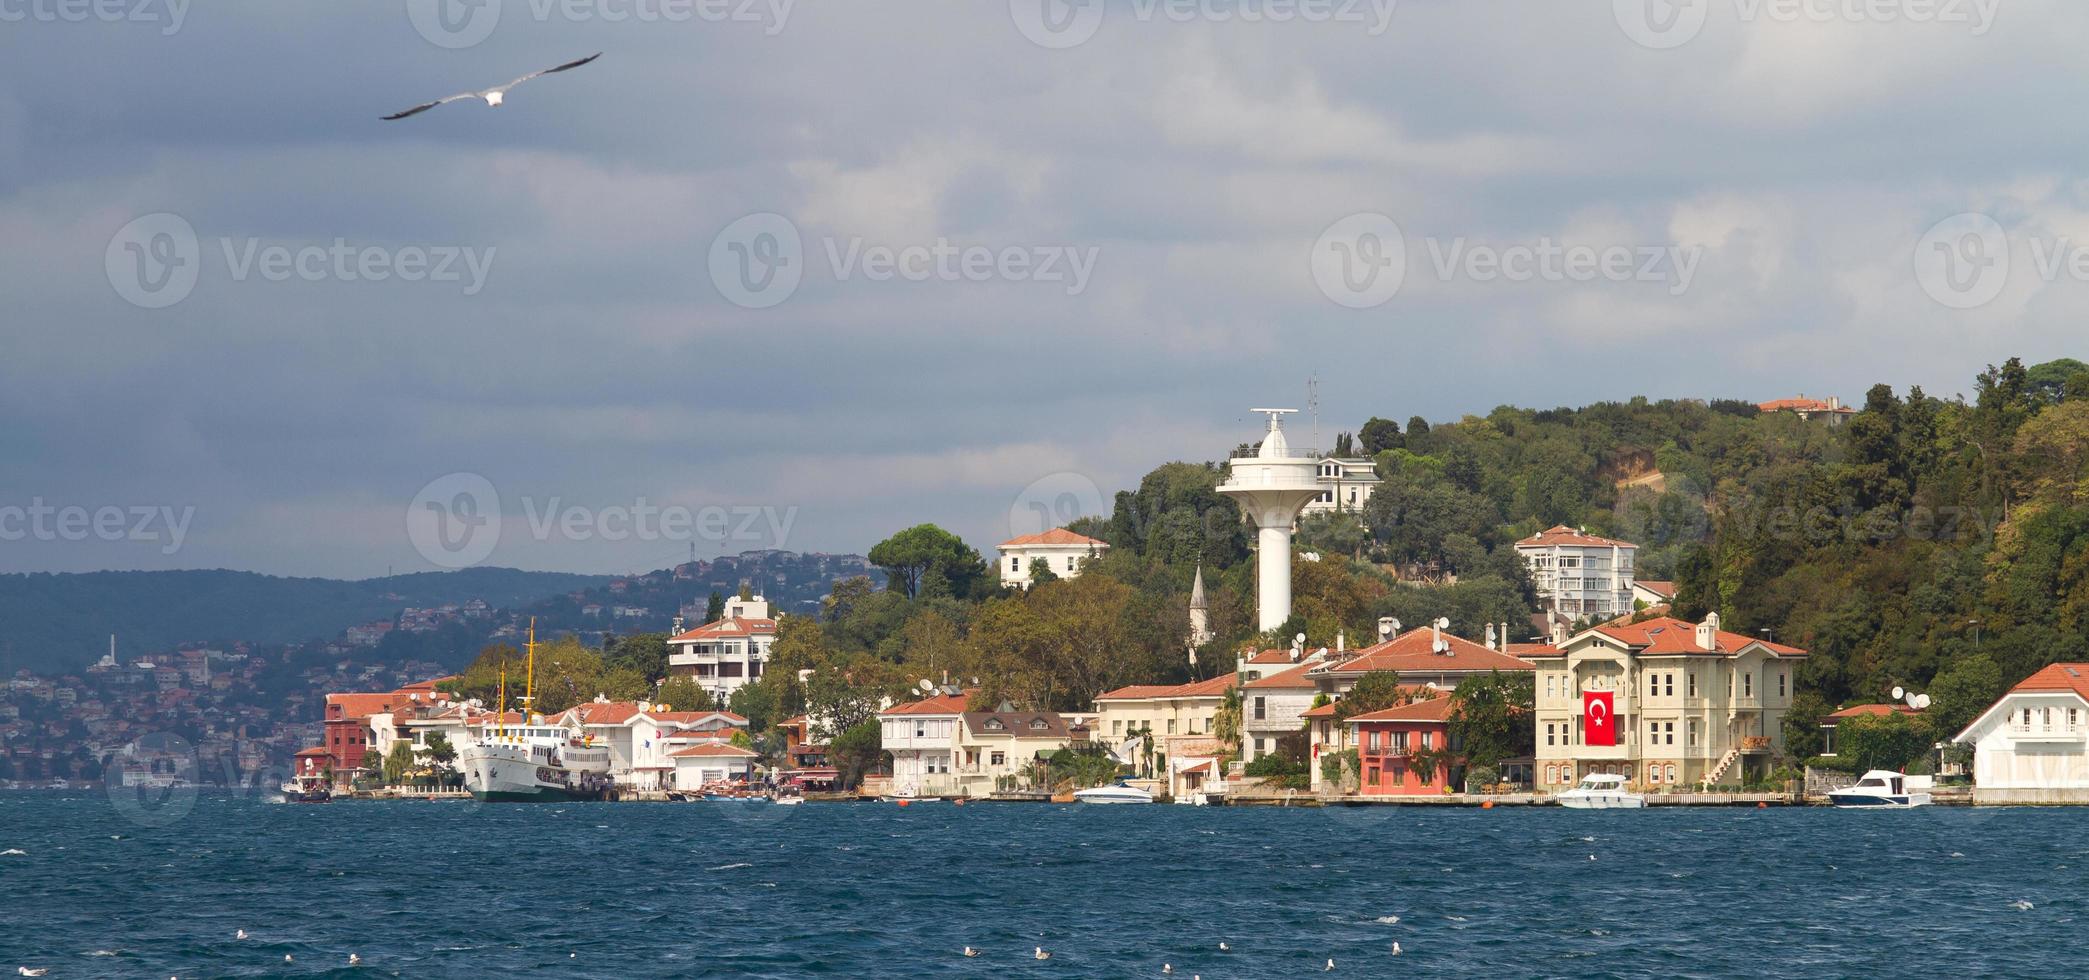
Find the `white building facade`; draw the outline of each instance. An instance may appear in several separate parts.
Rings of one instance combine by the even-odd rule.
[[[1326,512],[1360,512],[1378,482],[1374,461],[1367,458],[1345,458],[1329,456],[1318,460],[1317,480],[1321,488],[1320,494],[1305,504],[1301,516]]]
[[[1528,567],[1542,607],[1571,621],[1586,617],[1609,618],[1633,611],[1635,544],[1601,537],[1560,525],[1516,542],[1515,548]]]
[[[723,618],[677,635],[667,640],[669,675],[691,678],[723,703],[737,689],[762,677],[776,634],[776,621],[771,616],[769,603],[759,596],[728,599]]]
[[[1061,528],[1054,528],[1041,533],[1023,536],[1004,541],[997,547],[999,575],[1002,586],[1027,589],[1031,583],[1032,562],[1041,561],[1059,578],[1073,578],[1079,576],[1081,563],[1090,558],[1100,557],[1111,547],[1105,542]]]
[[[1973,747],[1974,802],[1980,805],[2089,804],[2089,663],[2053,663],[2015,686],[1953,740]]]

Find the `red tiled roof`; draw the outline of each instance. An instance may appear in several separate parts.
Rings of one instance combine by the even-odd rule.
[[[1041,533],[1022,536],[1010,539],[1001,543],[998,547],[1004,549],[1012,547],[1033,546],[1079,546],[1093,548],[1099,550],[1106,549],[1110,546],[1105,542],[1079,534],[1063,528],[1054,528]]]
[[[1338,702],[1331,702],[1302,712],[1301,717],[1308,718],[1314,718],[1331,717],[1335,712],[1338,706]]]
[[[1448,722],[1452,709],[1452,698],[1446,695],[1419,702],[1387,708],[1350,717],[1346,723],[1381,721],[1409,721]]]
[[[1565,651],[1548,643],[1511,643],[1506,645],[1506,651],[1509,655],[1526,660],[1535,657],[1552,657],[1564,655]]]
[[[1516,542],[1517,547],[1548,547],[1558,545],[1581,547],[1617,547],[1625,549],[1636,549],[1637,545],[1628,542],[1600,537],[1565,525],[1557,525],[1546,530]]]
[[[1841,414],[1854,414],[1856,410],[1847,406],[1831,406],[1826,400],[1800,397],[1779,399],[1758,403],[1757,408],[1762,412],[1786,411],[1805,412],[1833,412]]]
[[[1635,580],[1635,584],[1666,598],[1674,598],[1677,593],[1677,587],[1673,581],[1649,580]]]
[[[1823,720],[1832,719],[1842,719],[1863,716],[1882,716],[1895,713],[1906,714],[1917,714],[1918,710],[1903,704],[1863,704],[1842,709],[1823,716]]]
[[[1248,682],[1245,687],[1256,689],[1311,689],[1317,685],[1307,676],[1311,670],[1321,665],[1317,661],[1300,664],[1289,669]]]
[[[2073,662],[2064,662],[2047,665],[2010,689],[2010,693],[2048,691],[2071,691],[2089,702],[2089,663]]]
[[[919,701],[895,705],[881,712],[880,715],[948,714],[955,715],[963,713],[971,692],[967,691],[954,695],[939,695]]]
[[[331,693],[326,696],[327,706],[341,706],[343,719],[364,719],[372,715],[389,711],[396,707],[411,703],[405,695],[396,692],[382,693]]]
[[[717,757],[750,758],[758,757],[758,753],[723,742],[707,742],[668,753],[669,757],[677,758],[688,757]]]
[[[1751,644],[1758,644],[1777,656],[1807,657],[1807,651],[1723,630],[1716,631],[1713,650],[1705,650],[1696,642],[1696,625],[1670,617],[1657,617],[1632,624],[1607,624],[1595,627],[1595,631],[1622,641],[1643,655],[1705,655],[1716,654],[1733,655]]]
[[[1206,680],[1179,685],[1131,685],[1098,695],[1095,700],[1132,700],[1218,697],[1237,684],[1237,674],[1229,672]]]
[[[1248,658],[1247,663],[1251,665],[1262,665],[1292,663],[1289,651],[1282,649],[1272,648],[1259,651]]]
[[[684,632],[671,638],[668,642],[673,643],[697,641],[709,639],[731,639],[762,635],[774,635],[777,626],[774,619],[729,617]]]
[[[300,751],[293,757],[330,756],[330,751],[324,747],[312,747]]]
[[[1448,671],[1528,671],[1534,668],[1530,663],[1446,632],[1441,635],[1448,645],[1448,653],[1437,653],[1432,648],[1434,630],[1418,628],[1362,650],[1349,659],[1327,668],[1328,673],[1359,673],[1382,670],[1401,672],[1432,673]]]

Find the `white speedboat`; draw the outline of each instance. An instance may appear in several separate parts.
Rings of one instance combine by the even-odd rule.
[[[1615,774],[1594,773],[1584,777],[1576,788],[1558,794],[1558,800],[1563,807],[1583,809],[1644,808],[1647,801],[1643,795],[1626,791],[1626,777]]]
[[[1153,796],[1146,791],[1120,783],[1112,785],[1097,787],[1076,791],[1073,795],[1076,802],[1098,804],[1150,804],[1154,802]]]
[[[1874,770],[1865,773],[1853,786],[1830,792],[1828,796],[1832,804],[1839,808],[1909,808],[1932,804],[1930,776],[1909,776],[1894,771]]]

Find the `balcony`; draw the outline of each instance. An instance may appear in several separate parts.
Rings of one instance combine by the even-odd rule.
[[[1771,737],[1767,736],[1745,736],[1740,739],[1740,751],[1745,754],[1762,754],[1772,751],[1773,745]]]
[[[2083,731],[2078,728],[2071,729],[2063,726],[2020,726],[2012,725],[2007,730],[2011,739],[2020,742],[2078,742],[2083,740]]]

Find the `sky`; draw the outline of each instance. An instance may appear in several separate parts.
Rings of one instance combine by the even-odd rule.
[[[758,548],[860,553],[898,528],[934,521],[979,547],[1096,511],[1160,462],[1216,459],[1263,429],[1251,407],[1292,407],[1291,444],[1325,446],[1372,415],[1445,420],[1507,404],[1543,408],[1626,398],[1861,397],[1872,383],[1963,393],[1983,364],[2081,355],[2089,292],[2089,212],[2082,177],[2089,5],[2031,0],[1529,0],[389,0],[350,4],[164,0],[0,0],[0,572],[220,567],[350,579],[474,564],[614,574]],[[498,109],[467,100],[394,122],[379,116],[601,51],[598,62],[520,85]]]

